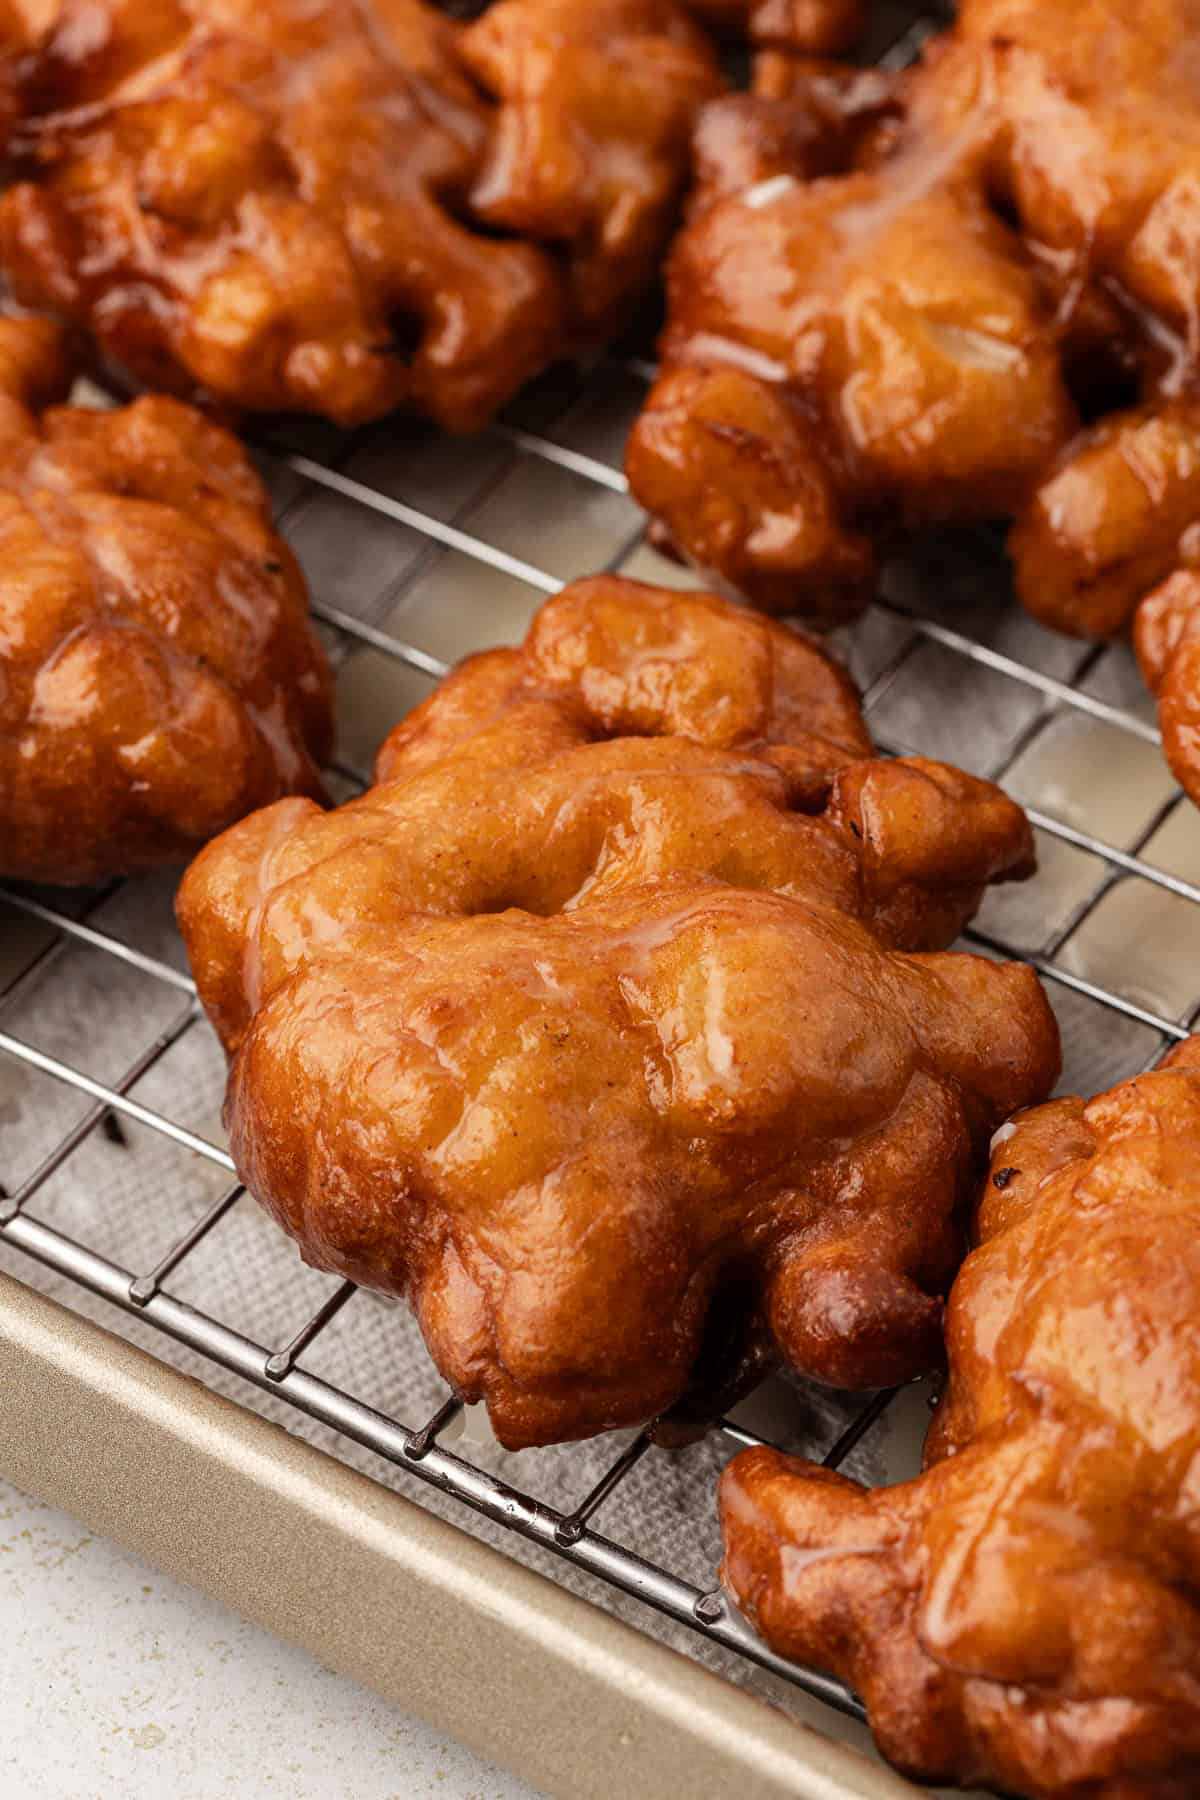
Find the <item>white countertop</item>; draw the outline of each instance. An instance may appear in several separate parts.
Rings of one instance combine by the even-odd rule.
[[[535,1800],[533,1790],[370,1693],[102,1538],[95,1538],[70,1517],[0,1482],[0,1691],[3,1695],[5,1791],[24,1800],[310,1800],[397,1800],[428,1796],[443,1800]]]

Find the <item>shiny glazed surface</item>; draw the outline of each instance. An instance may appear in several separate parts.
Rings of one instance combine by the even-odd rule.
[[[878,553],[901,531],[941,521],[1016,515],[1011,545],[1019,594],[1035,616],[1064,631],[1102,637],[1127,631],[1144,596],[1200,553],[1200,378],[1197,297],[1200,292],[1200,7],[1195,0],[1159,0],[1133,11],[1114,0],[964,0],[955,29],[930,42],[920,65],[891,79],[769,54],[759,59],[755,95],[724,98],[705,111],[698,130],[700,189],[672,259],[661,377],[632,436],[628,467],[634,491],[682,551],[766,607],[828,620],[852,615],[870,596]],[[1200,743],[1164,714],[1174,767],[1194,796],[1200,795]],[[1198,705],[1190,663],[1167,684]]]
[[[765,1637],[784,1654],[836,1670],[864,1695],[881,1748],[921,1780],[985,1783],[1044,1800],[1190,1800],[1200,1789],[1200,1509],[1197,1504],[1200,1428],[1200,1038],[1191,1038],[1159,1067],[1092,1100],[1062,1099],[1022,1115],[998,1137],[977,1219],[979,1246],[963,1265],[946,1312],[950,1381],[927,1443],[926,1472],[905,1486],[868,1492],[845,1478],[767,1450],[753,1450],[733,1460],[722,1481],[726,1581]]]
[[[85,324],[105,356],[151,386],[206,393],[239,408],[312,411],[349,425],[403,405],[425,411],[449,429],[476,429],[530,376],[573,346],[605,338],[655,270],[685,174],[688,132],[695,108],[722,86],[708,42],[673,0],[501,0],[465,29],[418,0],[23,0],[27,28],[8,61],[23,116],[11,139],[19,179],[0,199],[0,252],[21,299]]]
[[[331,681],[323,652],[308,622],[306,586],[290,552],[272,530],[267,496],[249,460],[231,436],[177,400],[154,396],[109,412],[48,403],[66,396],[74,373],[62,333],[48,321],[0,319],[0,874],[36,881],[81,883],[183,859],[239,817],[286,794],[321,792],[317,766],[332,742]]]
[[[499,1438],[517,1447],[648,1419],[680,1398],[692,1378],[710,1401],[740,1363],[769,1351],[828,1381],[853,1386],[899,1378],[938,1359],[942,1299],[961,1249],[955,1218],[991,1129],[1014,1107],[1049,1092],[1059,1063],[1055,1024],[1031,970],[933,951],[952,941],[988,881],[1029,874],[1033,843],[1025,816],[993,786],[933,762],[875,760],[849,680],[804,638],[722,601],[605,578],[575,584],[541,608],[524,647],[470,658],[383,745],[370,791],[330,814],[300,799],[261,812],[210,847],[185,876],[178,911],[202,999],[232,1057],[226,1112],[238,1171],[314,1264],[411,1300],[439,1369],[464,1397],[486,1400]]]

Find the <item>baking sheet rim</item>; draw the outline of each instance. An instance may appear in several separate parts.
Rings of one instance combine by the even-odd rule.
[[[0,1471],[17,1486],[63,1508],[78,1519],[502,1764],[547,1793],[583,1800],[701,1795],[710,1800],[911,1800],[914,1788],[853,1749],[787,1717],[732,1684],[285,1431],[8,1276],[0,1275]]]

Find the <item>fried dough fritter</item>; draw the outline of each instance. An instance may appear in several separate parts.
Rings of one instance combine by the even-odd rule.
[[[1026,1113],[998,1135],[978,1220],[979,1244],[957,1278],[946,1313],[951,1379],[927,1444],[925,1473],[905,1485],[869,1492],[837,1474],[761,1449],[738,1456],[723,1475],[724,1575],[739,1602],[780,1653],[835,1670],[863,1694],[880,1748],[918,1780],[981,1783],[1044,1800],[1190,1800],[1200,1788],[1200,1519],[1196,1489],[1200,1433],[1200,1039],[1193,1036],[1159,1067],[1088,1102],[1066,1098]]]
[[[1080,635],[1109,636],[1131,629],[1142,672],[1158,703],[1164,750],[1173,772],[1193,801],[1200,805],[1200,397],[1152,403],[1120,413],[1084,433],[1041,486],[1010,534],[1019,590],[1029,610],[1049,625]]]
[[[772,54],[760,59],[755,94],[717,101],[698,126],[699,194],[673,257],[661,375],[629,445],[631,486],[681,550],[771,610],[804,609],[822,621],[852,615],[871,593],[877,554],[899,531],[941,521],[1016,515],[1011,545],[1020,597],[1047,624],[1092,637],[1125,632],[1145,594],[1200,552],[1200,244],[1200,2],[1160,0],[1140,11],[1106,0],[964,0],[956,28],[930,43],[917,68],[889,81]],[[1180,778],[1200,795],[1200,749],[1175,751]]]
[[[1177,570],[1146,597],[1135,615],[1134,639],[1141,670],[1157,701],[1165,754],[1175,776],[1192,799],[1200,805],[1200,572],[1189,567]]]
[[[572,348],[604,339],[654,272],[685,175],[693,112],[722,85],[710,46],[674,0],[500,0],[466,27],[412,0],[54,0],[52,27],[16,63],[22,120],[12,139],[18,179],[0,199],[0,254],[22,303],[51,310],[88,329],[105,358],[154,386],[205,393],[237,408],[318,412],[346,426],[408,406],[457,431],[478,428],[534,373]]]
[[[236,440],[184,404],[156,396],[110,412],[49,403],[65,396],[74,373],[60,328],[44,320],[0,319],[0,875],[35,881],[78,884],[186,858],[240,817],[287,794],[320,794],[316,764],[329,750],[332,731],[331,680],[323,652],[309,624],[305,584],[288,548],[273,534],[265,491]]]
[[[411,1300],[438,1368],[465,1398],[486,1400],[497,1435],[512,1447],[577,1437],[652,1417],[681,1398],[700,1360],[710,1396],[738,1361],[769,1351],[828,1381],[855,1386],[900,1378],[939,1357],[941,1300],[961,1249],[956,1215],[989,1132],[1012,1107],[1049,1091],[1059,1059],[1054,1020],[1031,970],[933,950],[951,942],[988,882],[1030,873],[1033,845],[1025,815],[993,786],[935,762],[875,760],[849,680],[803,637],[725,602],[603,578],[576,584],[542,607],[524,647],[470,658],[384,743],[368,793],[328,815],[300,799],[263,811],[204,852],[183,880],[178,912],[202,999],[232,1058],[226,1112],[237,1168],[312,1264]]]

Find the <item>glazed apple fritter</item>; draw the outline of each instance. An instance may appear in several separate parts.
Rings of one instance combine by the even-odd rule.
[[[961,1249],[956,1216],[990,1132],[1011,1109],[1049,1092],[1059,1059],[1054,1022],[1033,972],[961,954],[930,954],[953,940],[987,883],[1030,873],[1033,847],[1025,815],[994,786],[937,763],[875,759],[849,680],[803,637],[725,602],[604,578],[576,584],[543,606],[523,647],[470,658],[383,745],[369,791],[331,814],[294,799],[247,820],[204,852],[184,878],[178,910],[202,999],[232,1058],[225,1113],[240,1174],[315,1265],[411,1300],[439,1369],[467,1400],[486,1399],[497,1435],[511,1447],[576,1437],[655,1416],[682,1396],[699,1360],[710,1383],[766,1347],[822,1380],[855,1386],[899,1379],[939,1358],[941,1302]]]
[[[1157,699],[1165,753],[1176,777],[1193,800],[1200,804],[1200,499],[1200,392],[1121,412],[1081,434],[1035,494],[1009,535],[1020,594],[1029,610],[1050,625],[1083,636],[1113,636],[1131,627],[1142,673]]]
[[[1029,1112],[997,1134],[973,1252],[954,1285],[946,1317],[951,1379],[928,1441],[925,1473],[909,1484],[869,1493],[845,1478],[767,1450],[750,1450],[731,1464],[722,1481],[726,1581],[769,1642],[786,1655],[836,1670],[863,1694],[882,1750],[920,1780],[981,1783],[1044,1800],[1190,1800],[1200,1788],[1200,1516],[1196,1491],[1200,1435],[1200,1038],[1191,1038],[1159,1067],[1088,1102],[1066,1098]]]
[[[1149,591],[1200,556],[1200,188],[1200,3],[1163,0],[1139,11],[1110,0],[963,0],[956,28],[931,43],[918,67],[891,80],[770,54],[760,59],[755,94],[717,101],[699,125],[700,192],[673,258],[662,373],[630,443],[632,488],[682,551],[768,607],[827,620],[851,615],[871,595],[878,553],[901,531],[940,521],[1016,515],[1011,543],[1020,597],[1047,624],[1092,637],[1124,632]],[[1163,695],[1168,742],[1179,777],[1200,795],[1200,742],[1171,719],[1194,663],[1151,627],[1146,670]],[[1155,610],[1183,629],[1180,587]]]
[[[76,884],[186,858],[233,821],[283,795],[320,793],[316,766],[332,739],[331,680],[323,652],[309,624],[305,584],[290,552],[272,531],[266,493],[237,441],[187,406],[171,398],[145,398],[112,412],[49,403],[66,395],[75,372],[61,330],[45,320],[0,319],[0,874],[36,881]]]
[[[152,386],[205,393],[237,408],[308,411],[349,425],[407,405],[458,431],[479,427],[533,374],[569,349],[604,339],[654,272],[686,173],[688,133],[696,107],[722,85],[710,46],[675,0],[501,0],[465,27],[416,0],[51,0],[52,22],[34,49],[14,58],[22,120],[11,139],[18,178],[0,200],[0,254],[20,299],[87,327],[105,358]],[[46,13],[44,0],[24,0],[27,16]]]

